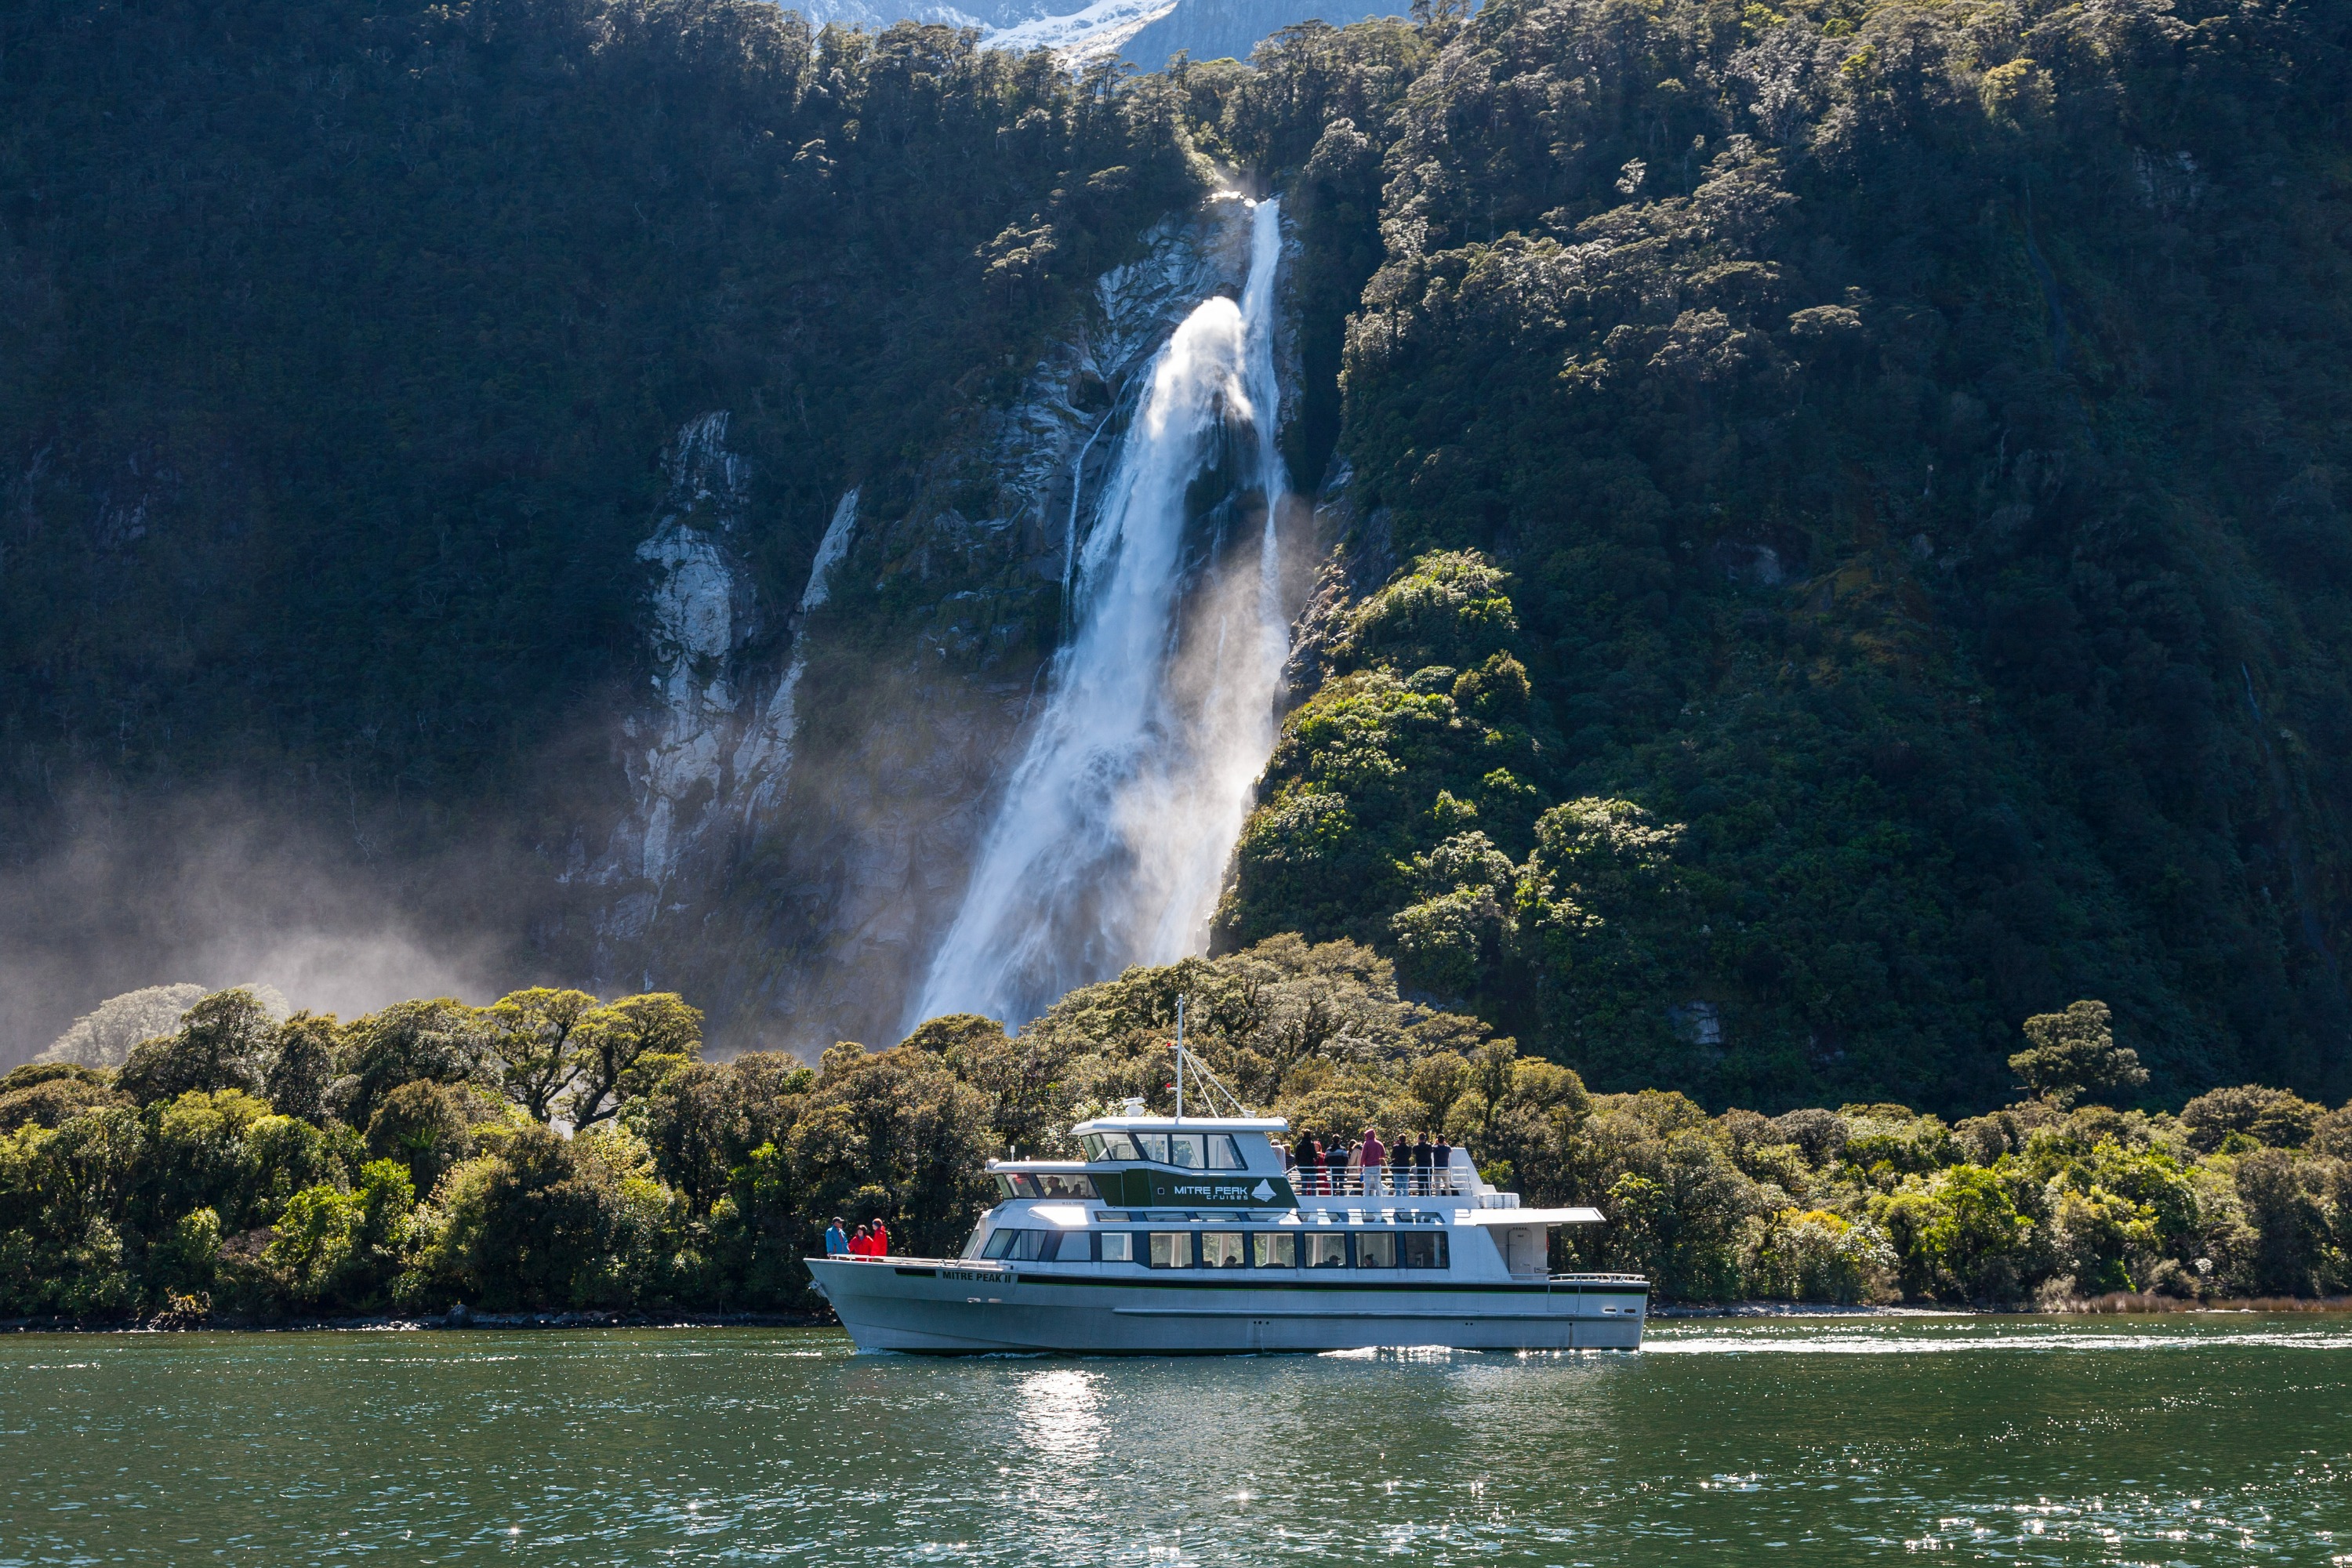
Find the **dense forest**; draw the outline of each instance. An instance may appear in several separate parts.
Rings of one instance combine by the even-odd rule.
[[[1711,1099],[1781,1105],[1859,1093],[1959,1109],[1990,1104],[2018,1020],[2087,994],[2111,998],[2168,1095],[2254,1076],[2336,1096],[2352,1089],[2341,953],[2347,926],[2347,526],[2332,489],[2347,458],[2348,16],[2338,7],[2180,5],[1919,6],[1832,4],[1793,7],[1491,3],[1470,20],[1278,40],[1233,89],[1225,132],[1237,153],[1297,165],[1303,241],[1351,314],[1318,348],[1341,373],[1344,408],[1298,438],[1336,444],[1356,521],[1347,604],[1325,620],[1319,689],[1292,720],[1247,837],[1226,925],[1240,942],[1286,930],[1380,945],[1412,989],[1467,1006],[1612,1090],[1665,1083]],[[1255,140],[1250,104],[1273,92],[1315,105],[1289,140]]]
[[[750,0],[487,0],[474,5],[36,0],[0,15],[0,862],[30,865],[85,813],[228,784],[287,821],[330,820],[390,876],[466,847],[474,874],[411,889],[509,931],[520,973],[578,973],[557,871],[618,785],[595,713],[643,674],[641,542],[679,422],[728,406],[764,522],[745,542],[764,593],[790,603],[840,492],[989,517],[992,478],[928,458],[1018,391],[1023,366],[1155,224],[1227,179],[1286,195],[1297,384],[1284,449],[1330,531],[1287,719],[1238,854],[1213,959],[1081,991],[1017,1034],[946,1020],[890,1050],[701,1063],[683,1001],[409,1003],[345,1026],[211,1001],[121,1063],[46,1063],[9,1081],[8,1310],[123,1312],[199,1289],[253,1311],[401,1301],[788,1302],[811,1215],[861,1205],[925,1247],[956,1240],[989,1148],[1037,1146],[1138,1063],[1175,986],[1233,991],[1212,1032],[1240,1087],[1297,1115],[1451,1125],[1530,1191],[1601,1202],[1621,1216],[1594,1247],[1694,1297],[1775,1289],[1783,1236],[1854,1251],[1853,1293],[2004,1297],[2159,1283],[2200,1292],[2341,1289],[2342,1128],[2315,1109],[2352,1093],[2352,1011],[2338,955],[2352,932],[2352,535],[2332,489],[2350,458],[2352,11],[2300,5],[1512,0],[1276,37],[1253,58],[1072,75],[940,26],[824,33]],[[2085,1110],[2058,1089],[2011,1104],[2021,1026],[2098,996],[2148,1075]],[[919,610],[912,570],[843,589],[871,636]],[[1043,657],[1060,624],[1045,578],[1011,624]]]
[[[446,998],[403,1003],[347,1024],[302,1013],[279,1022],[250,990],[198,998],[170,1031],[123,1047],[105,1016],[0,1081],[0,1319],[180,1322],[475,1310],[782,1312],[818,1309],[801,1264],[829,1218],[886,1221],[901,1254],[953,1257],[995,1192],[984,1162],[998,1153],[1076,1157],[1070,1126],[1131,1096],[1172,1110],[1168,1041],[1183,995],[1190,1044],[1242,1096],[1327,1139],[1435,1131],[1468,1148],[1487,1177],[1538,1204],[1596,1203],[1609,1215],[1559,1261],[1644,1271],[1664,1298],[2063,1305],[2119,1291],[2150,1292],[2179,1302],[2352,1291],[2352,1114],[2256,1085],[2205,1092],[2172,1113],[2117,1109],[2147,1078],[2096,1001],[2028,1021],[2011,1062],[2026,1099],[1953,1123],[1891,1103],[1714,1115],[1674,1090],[1594,1095],[1573,1070],[1521,1053],[1478,1021],[1401,998],[1391,963],[1360,944],[1283,936],[1233,955],[1129,973],[1070,994],[1015,1036],[971,1015],[934,1019],[890,1050],[838,1045],[814,1068],[773,1053],[700,1061],[699,1014],[674,994],[618,998],[538,988],[477,1008]]]

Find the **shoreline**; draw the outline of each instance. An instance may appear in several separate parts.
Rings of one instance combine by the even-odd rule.
[[[0,1320],[0,1334],[116,1334],[463,1331],[472,1330],[705,1330],[718,1328],[833,1328],[839,1322],[829,1310],[807,1312],[661,1313],[604,1311],[478,1311],[461,1308],[438,1315],[370,1314],[261,1321],[236,1318],[131,1321],[27,1318]],[[2217,1299],[2204,1301],[2121,1294],[2053,1303],[1973,1306],[1762,1301],[1662,1305],[1649,1311],[1648,1321],[1853,1319],[1896,1320],[2040,1316],[2311,1315],[2352,1313],[2352,1297]]]

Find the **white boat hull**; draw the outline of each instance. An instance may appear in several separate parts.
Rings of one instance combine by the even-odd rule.
[[[860,1350],[933,1353],[1049,1352],[1118,1354],[1303,1352],[1391,1346],[1433,1346],[1484,1350],[1638,1350],[1646,1307],[1646,1287],[1620,1281],[1402,1279],[1223,1278],[1201,1269],[1139,1277],[1034,1265],[1013,1268],[967,1260],[807,1258],[817,1283]]]

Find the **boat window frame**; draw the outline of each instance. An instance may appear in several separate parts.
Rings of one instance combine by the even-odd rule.
[[[1095,1260],[1108,1262],[1135,1263],[1133,1242],[1135,1232],[1121,1230],[1096,1232]]]
[[[1240,1268],[1248,1267],[1250,1251],[1246,1237],[1249,1232],[1235,1230],[1203,1230],[1198,1233],[1200,1265],[1203,1269]],[[1230,1261],[1213,1262],[1210,1260],[1213,1241],[1217,1243],[1213,1250],[1221,1254],[1226,1251],[1229,1243],[1232,1255]]]
[[[1252,1238],[1250,1253],[1251,1267],[1258,1268],[1276,1268],[1295,1270],[1300,1267],[1298,1260],[1297,1232],[1287,1230],[1258,1229],[1248,1233]],[[1274,1243],[1286,1243],[1288,1261],[1269,1261],[1267,1255],[1275,1249]]]
[[[1357,1268],[1392,1269],[1397,1268],[1396,1232],[1389,1230],[1362,1229],[1351,1232],[1351,1265]],[[1385,1261],[1375,1261],[1366,1256],[1368,1251],[1376,1255],[1384,1250],[1386,1254]]]
[[[1147,1232],[1145,1267],[1156,1270],[1172,1271],[1197,1269],[1200,1266],[1197,1243],[1198,1231],[1189,1230]],[[1170,1261],[1159,1261],[1163,1252]],[[1169,1243],[1164,1248],[1159,1244]]]
[[[1397,1247],[1398,1268],[1405,1269],[1432,1270],[1446,1270],[1450,1268],[1448,1238],[1445,1231],[1416,1228],[1399,1232]],[[1426,1260],[1415,1261],[1410,1256],[1414,1250],[1426,1250],[1430,1256]]]
[[[1097,1163],[1140,1163],[1143,1158],[1130,1135],[1125,1130],[1103,1132],[1093,1132],[1083,1135],[1081,1141],[1090,1161]]]
[[[1037,1185],[1039,1197],[1066,1201],[1100,1202],[1101,1196],[1092,1176],[1083,1172],[1056,1172],[1027,1173]],[[1049,1183],[1076,1189],[1066,1191],[1046,1191]]]
[[[1065,1233],[1058,1229],[1036,1229],[1007,1226],[992,1233],[981,1256],[991,1260],[1013,1263],[1058,1261]]]
[[[1205,1136],[1205,1152],[1208,1163],[1204,1168],[1211,1171],[1244,1171],[1247,1169],[1234,1135],[1228,1133],[1213,1132]],[[1220,1152],[1231,1163],[1220,1163]]]
[[[1168,1164],[1168,1136],[1165,1131],[1136,1131],[1129,1133],[1139,1152],[1139,1157],[1144,1163]]]
[[[1348,1243],[1349,1233],[1336,1230],[1310,1230],[1303,1234],[1307,1244],[1302,1250],[1301,1269],[1347,1268],[1351,1264],[1351,1249]],[[1336,1245],[1336,1255],[1328,1261],[1314,1261],[1316,1253]]]

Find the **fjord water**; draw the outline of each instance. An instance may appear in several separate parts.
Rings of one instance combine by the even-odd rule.
[[[1288,616],[1278,588],[1287,484],[1276,444],[1279,394],[1273,342],[1282,237],[1277,200],[1252,209],[1250,265],[1240,301],[1212,296],[1190,313],[1152,361],[1134,421],[1120,442],[1091,531],[1075,547],[1076,633],[1053,661],[1045,700],[985,833],[965,894],[906,1023],[962,1010],[1022,1023],[1071,988],[1109,977],[1133,963],[1163,963],[1204,950],[1221,879],[1275,736],[1276,691],[1288,649]],[[1222,489],[1231,504],[1196,517],[1202,491]]]
[[[1938,1552],[1952,1561],[2032,1563],[2352,1563],[2352,1326],[2336,1318],[1716,1320],[1657,1323],[1643,1353],[1532,1356],[1426,1352],[1154,1361],[857,1356],[831,1331],[685,1331],[16,1337],[0,1341],[0,1563],[194,1562],[992,1563],[1868,1563]]]

